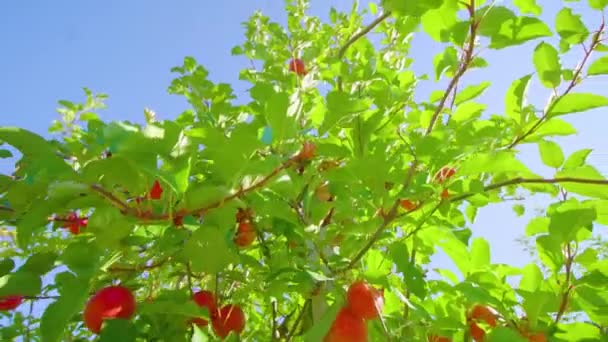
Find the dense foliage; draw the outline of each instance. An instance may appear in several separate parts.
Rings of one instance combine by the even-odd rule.
[[[0,127],[1,157],[17,159],[13,175],[0,175],[0,221],[4,238],[0,264],[1,340],[70,341],[98,338],[102,341],[204,341],[224,337],[246,341],[471,341],[605,341],[608,324],[608,263],[593,234],[608,224],[608,181],[586,161],[591,150],[585,148],[566,157],[554,138],[576,133],[563,116],[608,105],[608,97],[576,90],[586,77],[607,77],[608,67],[605,20],[585,24],[565,0],[552,26],[539,19],[542,8],[533,0],[517,0],[505,3],[480,0],[386,0],[345,14],[331,9],[328,23],[306,14],[307,1],[287,2],[287,28],[256,12],[246,24],[246,41],[232,52],[252,60],[252,67],[241,71],[240,79],[250,83],[249,99],[236,99],[230,85],[210,82],[207,70],[190,57],[186,57],[168,91],[185,97],[192,107],[172,120],[158,120],[152,110],[145,110],[145,124],[103,121],[97,114],[106,96],[86,91],[86,103],[60,102],[61,120],[51,125],[54,141],[17,127]],[[470,226],[479,210],[510,195],[526,196],[539,193],[549,194],[554,200],[525,229],[540,259],[521,268],[489,262],[491,246],[482,238],[471,239]],[[516,75],[504,98],[504,112],[490,115],[476,98],[489,88],[490,81],[458,87],[471,69],[485,69],[484,49],[497,49],[509,55],[509,47],[532,42],[534,74]],[[411,71],[410,43],[414,34],[426,34],[446,48],[434,58],[433,79],[446,81],[446,88],[433,92],[427,101],[414,101],[417,84],[428,77]],[[536,144],[543,163],[556,171],[552,178],[539,177],[517,157],[522,144]],[[439,247],[453,260],[461,274],[439,269],[441,279],[429,279],[427,265]],[[527,102],[528,84],[537,80],[551,93],[542,109]],[[575,67],[562,64],[561,56],[575,49],[583,56]],[[588,6],[602,15],[608,0],[588,0]],[[38,317],[31,308],[44,299],[51,302]],[[380,34],[380,42],[371,42],[370,33]],[[363,14],[374,17],[370,24],[364,23]],[[558,35],[559,47],[547,40]]]

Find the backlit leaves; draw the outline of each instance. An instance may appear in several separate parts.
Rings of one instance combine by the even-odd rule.
[[[543,85],[548,88],[555,88],[561,83],[561,66],[558,51],[551,45],[545,42],[541,42],[534,50],[533,61],[536,68],[537,74]]]

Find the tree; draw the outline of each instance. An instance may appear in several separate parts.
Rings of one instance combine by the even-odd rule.
[[[232,52],[252,60],[252,68],[241,71],[241,79],[251,83],[250,96],[239,105],[230,85],[209,82],[207,70],[190,57],[172,71],[177,74],[168,91],[185,97],[192,107],[173,120],[158,121],[153,111],[145,109],[145,123],[105,122],[96,114],[107,96],[86,90],[85,104],[60,101],[62,119],[50,126],[57,139],[49,140],[19,127],[0,127],[1,156],[18,158],[13,175],[0,175],[0,217],[7,240],[0,265],[0,308],[11,323],[0,329],[3,340],[76,341],[99,335],[102,341],[199,341],[222,338],[256,341],[406,341],[471,341],[601,341],[608,325],[608,263],[603,242],[592,231],[608,223],[608,181],[586,160],[591,150],[580,150],[566,157],[555,138],[576,133],[562,116],[608,106],[608,97],[576,90],[584,79],[608,74],[607,50],[604,19],[590,29],[569,6],[559,10],[553,29],[537,17],[543,9],[533,1],[514,1],[514,8],[481,0],[386,1],[346,13],[330,10],[330,24],[306,14],[307,1],[286,2],[288,18],[286,29],[257,12],[246,23],[246,41]],[[540,260],[520,268],[490,263],[490,245],[482,238],[471,239],[470,225],[479,210],[510,195],[524,196],[538,193],[549,194],[554,200],[525,229]],[[483,48],[502,50],[526,43],[536,43],[532,58],[535,74],[518,75],[505,95],[504,113],[487,116],[484,105],[474,100],[490,86],[490,81],[459,87],[470,70],[486,68]],[[434,58],[434,79],[446,79],[446,88],[433,93],[429,101],[414,101],[417,84],[426,77],[408,69],[411,38],[420,29],[446,48]],[[537,144],[543,163],[556,171],[552,178],[539,177],[517,158],[522,144]],[[461,274],[444,271],[440,280],[428,279],[425,267],[438,247],[451,256]],[[527,102],[527,87],[535,79],[551,92],[543,109]],[[563,65],[560,56],[573,49],[582,49],[583,58],[573,69]],[[33,314],[32,305],[40,300],[51,300],[40,318]],[[588,6],[602,14],[608,1],[589,0]],[[555,33],[561,39],[557,47],[546,40]],[[380,33],[381,42],[371,42],[370,32]],[[375,17],[368,25],[363,24],[365,12]],[[519,284],[508,283],[513,276],[522,276]]]

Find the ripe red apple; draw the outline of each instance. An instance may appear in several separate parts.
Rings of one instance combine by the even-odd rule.
[[[216,300],[214,294],[210,291],[200,291],[193,294],[192,298],[199,307],[204,307],[208,309],[209,314],[212,319],[217,315],[217,305]],[[209,322],[205,319],[201,318],[196,318],[191,320],[191,322],[200,326],[207,326]]]
[[[417,204],[408,199],[404,199],[400,201],[400,203],[401,207],[408,211],[411,211],[416,209],[417,208]]]
[[[149,194],[150,199],[156,200],[160,199],[163,192],[164,191],[159,181],[157,180],[155,180]]]
[[[7,296],[0,298],[0,311],[8,311],[16,309],[23,301],[23,297],[18,295],[13,295],[11,296]]]
[[[85,326],[91,331],[97,334],[101,331],[103,321],[107,319],[129,319],[134,315],[136,306],[135,298],[129,289],[122,286],[110,286],[100,290],[93,296],[89,300],[85,308],[83,315]]]
[[[252,224],[248,221],[244,221],[239,223],[238,227],[237,232],[234,239],[236,245],[242,248],[250,246],[256,238],[256,232]]]
[[[442,183],[449,179],[450,178],[456,173],[456,169],[449,167],[446,166],[442,168],[435,174],[434,178],[436,182]]]
[[[231,332],[235,332],[236,334],[240,334],[244,330],[246,322],[245,316],[241,308],[237,305],[228,304],[224,306],[218,311],[216,316],[212,318],[212,325],[213,329],[217,336],[223,339]]]
[[[367,335],[368,335],[366,322],[360,317],[353,313],[348,307],[343,307],[338,313],[329,331],[324,338],[323,342],[367,342]]]
[[[384,304],[383,291],[378,290],[363,281],[355,281],[349,288],[347,294],[347,306],[352,313],[366,320],[378,318],[382,309]]]
[[[292,72],[296,73],[296,75],[301,76],[303,76],[307,74],[303,60],[302,60],[298,58],[294,58],[296,59],[292,59],[289,63],[289,71]]]

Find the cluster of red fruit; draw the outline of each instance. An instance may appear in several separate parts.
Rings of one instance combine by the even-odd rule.
[[[85,326],[91,331],[97,334],[101,331],[104,320],[113,319],[131,319],[135,313],[136,307],[136,303],[135,298],[130,290],[122,286],[110,286],[100,290],[90,298],[85,308],[83,315]],[[200,291],[193,294],[192,300],[201,308],[207,308],[210,314],[213,330],[215,334],[223,339],[231,332],[239,334],[244,330],[245,324],[245,316],[242,310],[239,306],[230,304],[218,308],[215,296],[210,291]],[[201,326],[208,326],[208,321],[202,318],[194,318],[189,322]]]
[[[239,334],[244,330],[246,321],[244,313],[238,305],[230,304],[225,305],[220,308],[217,305],[216,299],[213,293],[209,291],[200,291],[193,294],[193,299],[200,308],[207,308],[210,315],[213,330],[217,336],[223,339],[232,332]],[[190,322],[202,327],[206,326],[210,323],[202,318],[195,318]]]
[[[252,210],[248,208],[246,209],[239,208],[236,216],[237,230],[234,237],[234,241],[236,245],[242,248],[248,247],[252,244],[256,237],[256,231],[253,225],[252,218],[253,214]]]
[[[364,342],[368,341],[367,325],[366,321],[375,319],[379,317],[384,305],[384,299],[383,290],[376,289],[370,285],[363,281],[355,281],[349,288],[347,294],[347,303],[338,313],[323,341],[324,342]]]
[[[488,306],[477,304],[470,309],[467,314],[467,322],[469,329],[469,333],[475,342],[483,342],[485,337],[486,331],[479,325],[484,324],[491,328],[495,328],[497,325],[497,314]],[[520,334],[532,342],[547,342],[546,335],[541,332],[528,332],[527,327],[524,329],[520,329]],[[446,340],[447,342],[451,340]]]
[[[447,166],[440,169],[435,175],[433,179],[436,183],[443,184],[456,173],[456,169]],[[407,199],[402,199],[400,202],[401,207],[407,211],[412,211],[416,209],[419,204],[411,200]],[[447,188],[444,188],[440,194],[441,198],[445,200],[449,198],[449,192]]]

